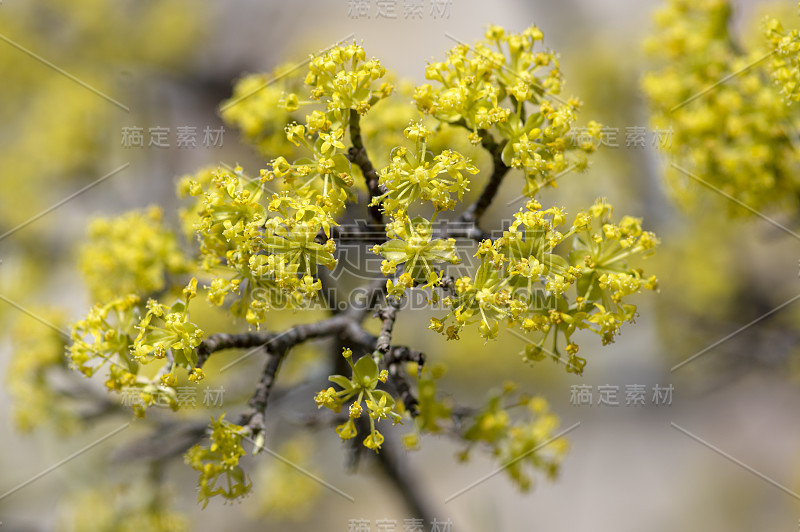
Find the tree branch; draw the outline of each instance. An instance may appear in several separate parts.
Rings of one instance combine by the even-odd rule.
[[[349,150],[347,156],[349,160],[360,168],[365,179],[371,203],[373,197],[380,196],[381,192],[378,173],[374,168],[370,160],[361,136],[360,123],[360,116],[355,109],[351,109],[350,114],[349,129],[352,146]],[[370,216],[375,223],[383,226],[383,217],[380,209],[380,205],[373,205],[368,208]]]
[[[421,375],[422,368],[425,363],[425,355],[418,351],[410,349],[404,346],[395,346],[389,351],[389,355],[386,359],[386,366],[390,377],[389,381],[396,389],[406,409],[413,418],[419,415],[418,400],[413,394],[409,384],[402,370],[403,364],[407,362],[416,362],[418,365],[418,376]]]
[[[268,360],[261,378],[253,395],[248,404],[251,410],[242,416],[241,420],[238,424],[244,426],[250,426],[254,438],[265,430],[265,424],[266,410],[270,393],[275,382],[278,371],[283,360],[288,352],[288,350],[276,351],[268,350]]]
[[[400,300],[396,298],[391,299],[387,298],[386,303],[383,307],[376,312],[376,316],[383,321],[381,329],[376,341],[375,350],[380,353],[382,358],[386,355],[390,349],[392,337],[392,332],[397,318],[397,314],[400,306]]]
[[[211,335],[201,342],[196,349],[197,357],[197,367],[202,367],[212,353],[225,349],[240,348],[249,348],[265,344],[269,341],[269,338],[265,338],[263,333],[255,332],[247,332],[238,334],[222,333],[218,333]]]
[[[229,348],[244,348],[265,347],[271,352],[280,352],[285,351],[307,340],[336,335],[345,335],[360,344],[369,343],[374,344],[374,336],[366,332],[353,318],[353,314],[347,312],[318,322],[298,325],[280,333],[249,332],[236,334],[220,333],[214,334],[205,339],[196,349],[198,357],[197,366],[202,367],[212,353]]]
[[[311,339],[335,336],[347,339],[356,344],[371,350],[375,348],[377,338],[365,330],[360,323],[374,305],[371,299],[365,309],[351,307],[348,311],[317,322],[298,325],[280,333],[250,332],[236,334],[218,333],[209,336],[195,349],[198,356],[197,366],[201,367],[205,364],[212,353],[226,349],[235,348],[244,348],[265,347],[271,352],[278,352],[285,351],[299,344]],[[379,293],[379,288],[374,291]]]
[[[503,140],[498,144],[494,139],[486,130],[479,130],[482,146],[492,155],[493,161],[493,172],[476,202],[467,209],[458,220],[465,222],[470,222],[477,224],[482,216],[493,201],[505,176],[511,168],[502,161],[502,152],[508,140]]]

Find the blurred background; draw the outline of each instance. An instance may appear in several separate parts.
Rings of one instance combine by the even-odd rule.
[[[595,119],[618,133],[592,157],[589,172],[567,177],[563,186],[543,192],[541,203],[564,205],[570,214],[605,195],[620,214],[636,215],[663,240],[661,249],[642,266],[660,278],[660,294],[639,296],[639,318],[611,345],[603,347],[596,337],[584,336],[581,353],[589,361],[582,378],[553,365],[527,366],[518,354],[526,342],[508,333],[487,346],[476,336],[454,347],[436,335],[416,332],[428,322],[424,311],[402,316],[394,334],[450,366],[441,386],[463,401],[480,403],[491,383],[513,376],[525,389],[548,398],[565,428],[581,422],[568,436],[572,448],[556,480],[539,479],[532,492],[521,494],[500,474],[447,502],[448,497],[496,469],[496,463],[477,453],[465,464],[455,460],[460,447],[443,438],[424,438],[421,450],[408,453],[410,465],[441,521],[452,520],[452,531],[543,530],[552,531],[795,530],[800,522],[800,426],[797,422],[800,320],[800,241],[758,218],[730,219],[724,208],[687,211],[678,208],[661,176],[667,161],[657,151],[658,132],[651,128],[639,81],[648,64],[640,44],[651,32],[656,0],[449,1],[433,12],[427,0],[420,19],[405,18],[403,0],[396,2],[396,19],[376,17],[376,2],[324,1],[269,2],[225,1],[3,0],[0,6],[0,372],[0,519],[4,530],[116,530],[111,513],[134,500],[150,500],[136,479],[152,475],[169,477],[171,490],[156,497],[168,501],[191,530],[348,530],[352,521],[396,520],[398,531],[411,516],[398,495],[369,466],[348,474],[340,441],[331,429],[304,434],[295,419],[271,419],[271,446],[355,498],[354,503],[294,472],[270,455],[247,457],[255,492],[241,504],[225,505],[216,500],[203,510],[195,501],[195,474],[177,459],[154,472],[119,457],[125,444],[147,433],[132,425],[22,488],[24,483],[122,425],[119,419],[90,422],[77,430],[57,412],[78,407],[57,397],[30,396],[23,412],[14,399],[27,394],[19,375],[51,330],[42,318],[58,328],[83,315],[93,302],[79,279],[77,255],[90,220],[158,204],[167,223],[178,226],[175,180],[206,166],[240,164],[248,175],[257,175],[266,161],[221,119],[218,109],[242,74],[266,72],[344,39],[355,40],[399,76],[422,83],[426,61],[442,58],[454,42],[480,39],[489,22],[517,32],[534,23],[545,33],[545,45],[560,52],[566,93],[584,100],[580,123]],[[770,4],[740,1],[735,3],[735,26],[743,36],[754,31]],[[484,228],[496,227],[523,203],[507,185],[483,221]],[[242,373],[208,384],[226,388],[225,404],[241,403],[254,381],[242,364]],[[310,403],[314,390],[297,388],[281,396],[280,402]],[[596,405],[602,386],[616,387],[618,406]],[[645,405],[626,405],[626,389],[645,388]],[[592,391],[594,405],[575,404],[576,385]],[[784,213],[776,219],[798,232],[798,213]],[[652,399],[655,387],[671,389],[670,404]],[[300,349],[297,365],[314,360],[313,345]],[[644,132],[645,146],[625,142],[632,131]],[[201,423],[221,410],[198,409],[195,416]],[[223,319],[209,309],[206,324]],[[143,146],[130,141],[139,130]],[[366,17],[355,4],[369,4]],[[194,130],[195,146],[185,140]]]

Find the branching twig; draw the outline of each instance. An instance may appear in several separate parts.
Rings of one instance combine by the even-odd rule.
[[[337,335],[344,335],[359,344],[370,344],[374,346],[375,337],[367,332],[355,321],[352,313],[347,312],[318,322],[298,325],[280,333],[249,332],[236,334],[220,333],[209,336],[198,346],[196,351],[198,356],[197,366],[202,367],[212,353],[225,349],[234,348],[251,348],[263,346],[268,348],[270,352],[279,352],[287,350],[310,339],[326,337]]]

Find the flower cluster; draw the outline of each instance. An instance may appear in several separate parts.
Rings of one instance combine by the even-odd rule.
[[[365,114],[375,103],[391,94],[392,86],[385,82],[376,87],[375,82],[381,79],[386,73],[385,69],[376,58],[367,60],[364,49],[360,45],[353,44],[344,46],[336,46],[326,53],[312,58],[305,81],[307,85],[312,86],[311,98],[326,101],[327,112],[331,112],[335,123],[347,123],[350,108],[362,115]]]
[[[653,111],[653,127],[672,130],[672,142],[665,149],[677,167],[666,168],[666,175],[678,198],[685,203],[696,201],[698,189],[687,176],[688,172],[756,210],[771,206],[793,207],[797,203],[798,187],[795,176],[798,155],[786,125],[796,122],[796,108],[787,105],[783,98],[791,99],[796,87],[792,80],[798,70],[791,68],[796,42],[791,35],[783,35],[780,25],[773,21],[767,24],[768,42],[763,40],[749,51],[738,45],[728,26],[732,5],[726,0],[671,0],[656,14],[657,34],[646,41],[647,51],[659,61],[659,69],[647,73],[643,79],[643,88],[649,97]],[[729,201],[732,214],[745,214],[744,210]],[[782,84],[781,88],[772,81],[771,74]],[[765,61],[771,47],[775,52]]]
[[[528,397],[521,394],[517,398],[512,398],[515,386],[509,383],[499,392],[493,393],[489,398],[486,405],[476,413],[464,433],[464,439],[469,442],[468,446],[460,455],[461,460],[467,460],[473,445],[485,445],[523,492],[530,489],[532,480],[530,474],[526,471],[526,467],[542,470],[550,477],[555,476],[559,465],[567,451],[568,447],[565,438],[554,438],[559,425],[559,418],[551,413],[547,401],[541,397]],[[510,412],[512,408],[524,409],[525,416],[520,420],[515,420]]]
[[[140,297],[132,295],[116,299],[104,304],[98,304],[93,307],[85,318],[72,324],[71,338],[72,342],[69,348],[69,356],[74,367],[89,378],[104,365],[109,364],[112,374],[124,371],[123,366],[129,370],[120,379],[111,379],[107,384],[110,389],[118,389],[134,380],[137,367],[135,359],[130,351],[136,332],[135,327],[139,320],[140,306]]]
[[[472,46],[461,44],[453,48],[445,61],[428,64],[426,78],[436,82],[436,86],[427,84],[417,87],[414,97],[419,109],[443,122],[462,125],[471,131],[470,140],[475,144],[486,143],[493,131],[499,134],[502,160],[509,167],[522,169],[525,179],[524,194],[531,196],[561,173],[571,168],[584,169],[587,163],[585,154],[596,149],[592,141],[576,146],[570,139],[570,131],[580,103],[577,99],[564,100],[557,95],[561,92],[562,79],[556,55],[548,51],[534,51],[535,45],[543,39],[542,31],[533,26],[518,34],[507,33],[502,27],[490,26],[486,33],[486,40]],[[599,139],[600,124],[590,123],[587,132]]]
[[[770,48],[773,52],[768,67],[774,81],[780,88],[780,93],[788,103],[800,101],[800,32],[796,29],[788,32],[784,30],[783,26],[777,19],[767,19],[764,30]]]
[[[185,458],[186,463],[200,473],[198,499],[205,509],[210,498],[219,495],[231,502],[244,496],[250,491],[251,485],[243,469],[239,464],[240,458],[246,454],[241,442],[246,433],[246,428],[225,421],[223,413],[217,420],[211,419],[210,427],[211,431],[210,438],[211,443],[207,448],[197,444],[187,451]]]
[[[188,261],[180,249],[174,234],[162,225],[162,211],[155,206],[145,211],[135,211],[110,219],[98,218],[90,224],[88,232],[88,243],[82,247],[80,254],[80,266],[92,297],[98,301],[107,301],[119,294],[133,293],[144,296],[158,292],[167,285],[166,276],[186,273],[189,268]]]
[[[356,419],[360,418],[364,410],[362,401],[367,408],[371,433],[363,439],[363,446],[378,451],[385,438],[375,427],[375,422],[384,419],[391,419],[393,424],[402,423],[401,413],[397,410],[401,407],[387,391],[377,389],[378,383],[385,383],[388,378],[388,370],[380,370],[375,358],[369,355],[361,357],[353,364],[352,359],[352,350],[345,348],[343,354],[351,368],[352,373],[350,378],[340,375],[329,376],[329,380],[342,389],[338,391],[331,387],[321,391],[314,397],[318,408],[325,407],[338,413],[345,404],[355,397],[348,410],[348,420],[335,429],[342,440],[347,440],[357,435]]]
[[[429,286],[439,281],[439,275],[434,269],[434,264],[445,262],[456,264],[460,262],[455,250],[455,240],[451,238],[447,239],[434,239],[430,221],[420,217],[409,219],[405,217],[387,225],[387,234],[391,238],[384,243],[373,247],[373,252],[384,257],[381,269],[384,275],[395,274],[398,265],[404,264],[404,273],[400,275],[397,284],[390,279],[386,282],[389,295],[403,296],[406,288],[413,287],[417,282]]]
[[[204,183],[188,177],[180,187],[196,197],[202,194],[202,206],[188,211],[187,217],[194,219],[200,242],[203,267],[213,275],[207,299],[214,305],[222,305],[229,294],[241,295],[231,306],[232,314],[245,318],[250,325],[260,326],[270,308],[298,307],[314,298],[321,285],[315,278],[319,265],[333,269],[336,263],[334,256],[335,242],[330,238],[323,244],[317,242],[318,234],[330,235],[330,226],[335,224],[329,211],[318,205],[286,193],[274,194],[266,206],[262,203],[264,179],[247,181],[240,167],[231,172],[221,169],[211,172],[211,178]]]
[[[380,184],[387,190],[385,194],[373,197],[372,204],[382,204],[385,211],[390,212],[395,219],[402,218],[407,212],[408,207],[419,202],[431,202],[436,212],[453,209],[456,203],[451,196],[455,193],[460,201],[468,189],[469,182],[463,173],[476,174],[479,170],[460,154],[451,150],[446,150],[434,157],[427,149],[427,141],[432,133],[419,122],[411,125],[404,130],[405,137],[415,142],[415,150],[412,152],[402,146],[392,150],[390,165],[380,171]]]
[[[144,407],[154,404],[157,396],[166,398],[173,409],[178,407],[174,388],[177,384],[177,378],[174,374],[175,367],[183,367],[188,371],[190,380],[199,380],[203,378],[202,370],[196,367],[196,349],[204,334],[196,325],[188,321],[188,301],[196,295],[197,280],[193,278],[184,290],[184,298],[169,307],[150,299],[144,309],[139,297],[133,294],[94,306],[85,319],[73,323],[68,356],[73,366],[89,378],[103,366],[108,366],[106,385],[109,390],[119,392],[126,388],[135,388],[139,390],[142,404],[134,404],[134,412],[140,416],[144,416]],[[140,367],[157,360],[169,360],[170,370],[158,379],[152,379],[139,374]]]
[[[299,198],[322,207],[328,212],[339,213],[347,200],[355,199],[353,172],[357,175],[361,172],[353,169],[346,154],[344,141],[346,133],[358,116],[366,114],[374,105],[391,94],[393,87],[389,82],[378,83],[385,74],[385,68],[375,58],[367,60],[363,47],[355,44],[334,47],[327,52],[312,58],[305,81],[306,86],[312,87],[305,97],[300,88],[296,92],[284,93],[280,104],[291,113],[304,106],[307,110],[304,121],[296,120],[285,124],[285,138],[297,149],[290,153],[280,151],[261,175],[267,180],[282,179],[283,185]],[[294,155],[302,155],[291,164],[287,158]]]
[[[197,325],[189,322],[188,305],[190,300],[196,296],[197,281],[194,277],[183,291],[184,299],[178,301],[169,307],[151,299],[147,301],[146,312],[137,326],[139,333],[132,343],[131,352],[137,362],[141,364],[148,364],[156,360],[164,359],[169,351],[172,356],[172,366],[170,372],[160,377],[165,385],[172,386],[176,385],[176,378],[173,373],[175,367],[182,367],[188,370],[190,380],[200,381],[203,377],[202,369],[194,367],[197,361],[196,348],[202,340],[204,333]]]
[[[589,329],[601,336],[604,344],[612,341],[623,322],[633,320],[637,308],[623,299],[645,287],[654,291],[657,287],[655,276],[644,279],[641,271],[627,267],[625,259],[636,254],[649,254],[658,243],[656,236],[642,229],[640,220],[626,215],[617,224],[611,223],[612,207],[601,199],[587,211],[579,212],[568,230],[562,234],[560,227],[566,223],[566,214],[558,207],[543,210],[537,200],[532,200],[514,216],[514,221],[500,239],[482,241],[476,254],[480,261],[475,277],[462,277],[455,280],[453,293],[441,301],[452,310],[442,319],[432,318],[430,328],[458,340],[460,330],[466,325],[478,322],[481,335],[486,338],[497,338],[501,320],[526,332],[541,332],[541,340],[526,348],[526,359],[533,361],[544,359],[544,341],[553,330],[552,356],[558,359],[558,334],[563,335],[569,357],[566,370],[580,374],[586,361],[575,355],[579,347],[570,338],[577,329]],[[555,249],[566,241],[571,241],[571,248],[560,254]]]

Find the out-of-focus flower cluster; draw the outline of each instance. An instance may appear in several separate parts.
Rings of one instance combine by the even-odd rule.
[[[772,53],[768,67],[775,82],[780,88],[780,93],[788,103],[800,101],[800,32],[796,29],[787,32],[779,21],[775,19],[769,19],[765,21],[764,28],[765,35]],[[800,9],[800,3],[797,8]]]
[[[187,516],[169,507],[172,499],[163,487],[147,482],[137,481],[110,485],[101,485],[78,493],[68,498],[59,516],[59,530],[98,532],[112,530],[122,532],[136,532],[144,530],[156,532],[182,532],[190,529]]]
[[[167,276],[187,273],[190,266],[179,246],[175,235],[163,226],[161,210],[155,206],[145,211],[135,211],[110,219],[99,218],[91,222],[88,232],[88,243],[83,246],[80,253],[80,266],[91,295],[95,301],[108,301],[119,294],[133,293],[145,296],[159,292],[169,284]]]
[[[6,379],[9,393],[13,400],[13,417],[15,424],[21,431],[28,432],[44,424],[51,424],[61,432],[67,432],[77,427],[77,418],[72,406],[62,394],[53,386],[51,373],[67,366],[64,354],[66,339],[57,329],[24,316],[14,327],[12,334],[18,354],[12,358],[8,368]],[[64,321],[64,316],[57,312],[45,311],[38,314],[48,323],[60,328]]]
[[[679,200],[691,204],[701,188],[685,175],[687,171],[754,209],[796,206],[799,192],[796,177],[798,158],[791,132],[797,119],[797,108],[786,104],[796,96],[797,41],[793,33],[785,34],[780,24],[773,20],[765,24],[767,39],[749,50],[741,49],[730,29],[731,4],[726,0],[670,0],[656,14],[657,33],[646,41],[646,49],[657,62],[657,69],[647,73],[643,79],[643,88],[651,101],[653,127],[672,130],[672,142],[665,148],[673,163],[683,169],[668,167],[665,172]],[[744,214],[744,210],[730,202],[731,213]]]
[[[216,420],[211,419],[210,445],[205,447],[198,444],[189,449],[185,456],[186,463],[200,473],[198,500],[205,507],[208,503],[210,498],[219,495],[229,501],[238,500],[250,491],[251,484],[239,462],[246,453],[242,445],[242,440],[246,433],[246,428],[225,421],[224,414]]]
[[[466,429],[463,437],[470,444],[460,455],[461,460],[467,460],[473,446],[487,446],[498,463],[504,466],[505,471],[523,492],[529,490],[532,485],[532,479],[529,469],[544,471],[548,476],[553,477],[557,474],[558,468],[568,449],[567,439],[555,437],[559,426],[559,418],[551,412],[548,402],[542,397],[531,397],[521,394],[515,394],[515,385],[507,382],[502,391],[491,394],[487,402],[474,416],[471,423]],[[515,416],[515,411],[523,410],[522,414]]]

